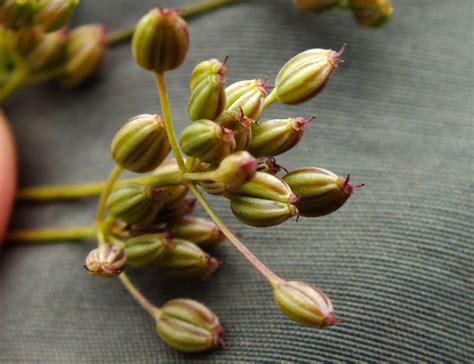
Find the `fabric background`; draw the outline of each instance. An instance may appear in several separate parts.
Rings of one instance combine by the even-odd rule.
[[[299,146],[278,161],[289,169],[307,166],[325,167],[342,175],[351,172],[355,182],[365,182],[367,187],[358,191],[339,212],[323,218],[289,221],[277,228],[261,229],[245,227],[233,218],[225,200],[211,199],[216,209],[233,230],[239,232],[250,249],[281,276],[317,284],[330,296],[343,323],[326,331],[303,327],[286,320],[273,304],[271,290],[245,260],[227,243],[214,254],[225,262],[212,279],[200,284],[181,284],[159,277],[156,271],[133,271],[131,277],[153,302],[158,304],[175,297],[192,297],[209,305],[219,316],[225,329],[225,348],[196,356],[180,354],[164,345],[156,335],[153,321],[131,298],[117,280],[89,278],[81,264],[94,242],[6,246],[0,257],[0,363],[139,363],[203,361],[210,362],[315,362],[320,361],[473,362],[473,149],[472,98],[473,11],[471,0],[394,0],[395,14],[391,22],[379,30],[358,27],[347,13],[335,11],[318,16],[297,12],[287,0],[245,2],[193,20],[190,24],[192,43],[186,62],[178,71],[168,74],[172,108],[178,131],[186,125],[187,79],[195,63],[206,58],[230,56],[228,83],[275,73],[292,55],[309,48],[337,48],[347,42],[345,60],[326,89],[317,99],[297,107],[273,106],[264,114],[264,119],[292,116],[319,116]],[[21,186],[102,180],[113,166],[108,152],[111,139],[122,123],[135,114],[160,112],[152,77],[133,63],[128,44],[110,51],[98,80],[80,90],[64,91],[53,85],[32,88],[16,94],[5,107],[17,137]],[[92,222],[96,199],[61,203],[17,206],[12,222],[13,228],[84,225]],[[157,2],[153,0],[83,0],[74,19],[75,23],[105,22],[111,30],[133,23]],[[185,1],[162,1],[162,5],[183,6]]]

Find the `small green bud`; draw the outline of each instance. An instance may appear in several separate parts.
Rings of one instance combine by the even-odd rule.
[[[155,318],[157,323],[157,330],[160,338],[173,348],[185,352],[203,352],[218,346],[222,344],[222,329],[217,317],[210,309],[198,302],[190,299],[175,299],[166,303],[158,312]]]
[[[231,196],[235,195],[258,198],[263,199],[276,201],[284,203],[296,203],[297,198],[287,183],[282,179],[274,175],[262,172],[256,172],[254,177],[248,182],[238,187]]]
[[[163,206],[163,195],[161,191],[153,187],[135,183],[130,183],[121,185],[113,190],[110,194],[106,202],[108,210],[111,216],[118,218],[130,225],[137,224],[145,224],[150,222],[154,219],[158,212]]]
[[[353,192],[354,188],[362,187],[364,185],[352,185],[349,181],[349,176],[345,178],[340,177],[330,171],[323,169],[311,167],[305,167],[290,172],[283,177],[293,191],[299,198],[297,205],[301,216],[316,217],[326,215],[337,210],[346,202]]]
[[[290,218],[298,215],[298,210],[293,203],[287,203],[259,198],[240,196],[232,196],[230,199],[230,204],[233,214],[242,222],[248,225],[258,227],[268,227],[278,225]]]
[[[153,225],[163,225],[161,224],[169,225],[178,222],[187,215],[192,213],[194,211],[196,204],[196,199],[186,197],[178,203],[170,205],[165,205],[158,213],[153,220]]]
[[[296,7],[300,9],[306,11],[315,12],[321,12],[321,11],[329,9],[337,5],[337,0],[294,0]]]
[[[139,21],[135,29],[132,41],[132,50],[133,56],[139,66],[147,70],[162,73],[175,69],[181,65],[185,58],[189,47],[189,37],[188,28],[186,22],[178,15],[178,11],[174,9],[164,9],[156,7],[143,17]]]
[[[242,150],[246,150],[249,146],[252,140],[252,126],[255,122],[253,120],[245,116],[241,108],[237,110],[231,111],[225,111],[216,119],[216,123],[217,123],[225,128],[232,130],[234,133],[234,137],[236,144],[236,151]]]
[[[331,326],[337,323],[336,316],[332,304],[326,295],[319,289],[302,282],[292,281],[289,282],[283,281],[275,284],[274,289],[274,298],[275,302],[280,309],[287,317],[296,322],[304,325],[322,328]]]
[[[18,30],[33,26],[34,24],[34,17],[39,8],[39,4],[38,0],[5,0],[0,3],[0,25],[5,26],[5,28],[13,30]]]
[[[268,88],[266,85],[266,80],[256,79],[258,80],[249,80],[236,82],[225,89],[226,97],[225,111],[234,111],[242,109],[244,115],[256,121],[259,119],[263,109]]]
[[[344,49],[344,46],[338,53],[332,50],[316,49],[312,49],[302,52],[291,59],[282,67],[277,76],[275,83],[275,91],[278,100],[286,104],[298,104],[310,100],[322,91],[331,77],[339,62]]]
[[[190,120],[194,121],[202,119],[215,120],[221,114],[224,109],[225,103],[225,85],[227,70],[226,65],[216,59],[211,59],[199,63],[193,71],[190,80],[190,98],[188,104],[188,113]]]
[[[62,30],[42,35],[28,56],[27,61],[30,69],[33,71],[43,70],[56,65],[61,61],[64,55],[67,33],[66,29],[60,29]]]
[[[168,251],[165,257],[157,262],[157,265],[164,274],[173,278],[199,280],[204,280],[210,277],[220,264],[220,262],[206,253],[194,243],[184,240],[175,239],[174,244]]]
[[[154,264],[155,263],[166,255],[173,243],[171,239],[165,234],[147,234],[145,235],[141,235],[128,240],[123,247],[127,259],[127,263],[131,266],[138,267],[142,267]]]
[[[372,27],[378,27],[386,23],[391,17],[393,13],[393,8],[391,4],[390,0],[349,0],[349,7],[353,12],[355,18],[357,22],[361,25]]]
[[[35,16],[35,22],[43,28],[45,32],[50,32],[58,30],[66,25],[69,21],[75,9],[79,2],[79,0],[39,0],[39,10]]]
[[[61,82],[64,87],[75,87],[83,83],[96,73],[104,58],[107,45],[106,40],[106,31],[104,25],[84,25],[75,29],[68,35],[66,47],[66,57],[65,72],[61,77]]]
[[[219,195],[235,191],[235,189],[252,179],[255,175],[257,162],[255,158],[249,153],[246,151],[241,151],[232,154],[223,159],[216,170],[200,174],[202,179],[198,180],[198,184],[209,194]]]
[[[224,158],[234,151],[236,145],[233,132],[230,130],[223,127],[212,121],[203,119],[194,122],[186,127],[183,131],[180,137],[180,145],[186,155],[199,158],[202,161],[208,163],[218,163]]]
[[[196,217],[186,216],[176,224],[173,227],[170,232],[173,237],[179,239],[191,241],[203,249],[210,249],[219,245],[225,238],[223,233],[216,224],[208,220]]]
[[[298,117],[299,118],[277,119],[267,121],[253,127],[252,130],[252,141],[248,149],[250,153],[256,157],[270,157],[282,154],[297,145],[303,136],[305,128],[312,119],[306,120],[304,118]]]
[[[167,136],[163,119],[158,115],[143,114],[131,118],[118,132],[114,138],[111,146],[112,156],[116,163],[122,167],[137,173],[143,173],[151,171],[160,165],[169,153],[170,149],[170,145]]]
[[[85,263],[85,267],[92,276],[114,277],[119,275],[123,270],[125,266],[127,258],[123,249],[113,244],[108,243],[104,244],[101,244],[95,249],[90,252],[86,258]]]

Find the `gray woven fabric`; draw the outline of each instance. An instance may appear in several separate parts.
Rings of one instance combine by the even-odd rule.
[[[116,280],[89,278],[81,264],[94,242],[5,247],[0,257],[0,363],[141,363],[202,361],[211,362],[315,362],[320,361],[473,362],[473,211],[472,8],[472,0],[394,0],[395,16],[387,26],[377,30],[358,27],[348,14],[336,11],[317,16],[296,12],[288,0],[246,2],[191,21],[192,45],[187,59],[179,71],[168,74],[172,107],[178,131],[186,125],[187,79],[195,63],[206,58],[230,56],[229,82],[275,74],[285,61],[302,50],[313,47],[334,48],[349,43],[344,62],[325,91],[314,101],[295,107],[271,106],[264,118],[318,115],[317,121],[308,129],[302,144],[278,161],[289,169],[312,165],[330,169],[341,175],[351,172],[355,182],[367,182],[340,211],[327,217],[288,222],[273,229],[248,228],[234,220],[225,200],[211,199],[214,206],[230,227],[241,234],[248,247],[279,275],[316,284],[329,294],[343,323],[326,331],[302,327],[285,319],[272,302],[271,290],[249,264],[227,243],[215,253],[225,263],[210,281],[198,284],[181,284],[159,277],[156,271],[133,271],[131,277],[153,302],[158,304],[175,297],[191,297],[208,304],[220,317],[225,329],[225,348],[196,356],[179,354],[159,341],[152,321]],[[21,186],[103,180],[112,166],[108,147],[116,129],[133,114],[160,112],[152,77],[134,64],[127,45],[111,50],[98,80],[85,88],[66,92],[54,86],[35,87],[16,94],[6,106],[18,143]],[[18,205],[12,221],[13,228],[80,225],[92,223],[95,199],[47,205]],[[82,0],[74,22],[106,22],[112,30],[134,22],[157,1]],[[182,6],[185,1],[161,2],[165,5]]]

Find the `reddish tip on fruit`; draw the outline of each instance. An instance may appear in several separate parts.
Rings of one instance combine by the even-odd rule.
[[[351,195],[352,194],[354,189],[364,187],[365,185],[364,183],[356,185],[351,184],[350,181],[350,175],[349,173],[345,179],[344,179],[341,177],[338,178],[338,182],[343,191],[349,195]]]
[[[336,318],[336,313],[333,311],[331,311],[331,312],[327,314],[325,318],[323,319],[322,326],[325,327],[329,327],[339,323],[341,323],[341,321],[338,321]]]
[[[334,68],[336,68],[341,61],[341,57],[343,54],[346,48],[347,44],[345,42],[338,52],[332,51],[329,56],[329,61]]]

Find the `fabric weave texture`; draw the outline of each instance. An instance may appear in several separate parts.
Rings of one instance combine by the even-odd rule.
[[[270,84],[281,66],[292,56],[308,48],[338,48],[348,43],[343,62],[324,92],[313,101],[297,106],[271,105],[262,119],[318,115],[299,145],[277,161],[288,169],[310,166],[327,168],[343,176],[350,172],[354,182],[365,182],[367,187],[356,192],[342,209],[327,217],[289,221],[275,228],[260,229],[243,226],[232,216],[226,199],[210,199],[217,211],[258,257],[284,278],[316,284],[327,293],[344,323],[326,330],[303,327],[288,321],[274,305],[270,288],[228,242],[213,254],[225,263],[210,280],[198,284],[174,282],[161,277],[156,270],[131,271],[131,278],[157,305],[175,297],[189,297],[201,301],[216,311],[225,329],[225,347],[197,356],[180,354],[159,341],[152,319],[139,307],[116,280],[90,278],[81,266],[94,241],[7,246],[0,254],[0,363],[51,363],[262,362],[474,362],[473,345],[473,150],[473,6],[471,0],[393,0],[395,15],[387,25],[377,30],[358,27],[348,13],[334,10],[317,16],[296,11],[288,0],[245,2],[190,20],[191,48],[183,66],[168,75],[172,111],[178,132],[187,124],[188,78],[195,64],[204,59],[230,57],[228,83],[272,74]],[[53,85],[40,86],[21,91],[9,100],[5,108],[17,138],[21,186],[103,180],[112,167],[109,146],[115,132],[129,117],[141,113],[160,113],[152,75],[136,67],[127,44],[110,50],[98,80],[78,90],[65,91]],[[17,205],[11,228],[86,225],[93,221],[96,199],[62,203]],[[104,22],[112,30],[134,23],[157,2],[146,0],[82,0],[73,23]],[[161,1],[163,6],[183,6],[190,1]]]

